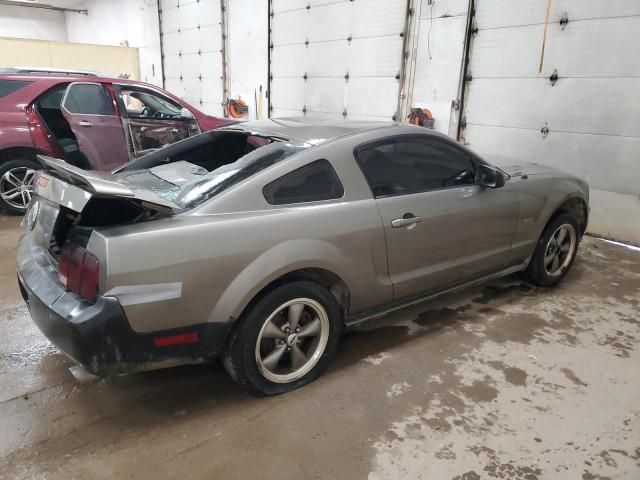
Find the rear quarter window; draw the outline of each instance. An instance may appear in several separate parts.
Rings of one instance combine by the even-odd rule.
[[[344,193],[343,187],[332,165],[326,159],[321,159],[299,168],[266,185],[263,189],[264,196],[268,203],[275,205],[320,201],[341,198]]]
[[[23,88],[32,82],[27,81],[17,80],[0,80],[0,98],[7,96]]]

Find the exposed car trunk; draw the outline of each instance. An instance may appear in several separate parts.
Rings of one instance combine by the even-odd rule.
[[[61,160],[39,155],[39,160],[50,170],[39,172],[35,180],[34,188],[37,198],[25,218],[28,228],[33,229],[36,242],[57,259],[65,239],[81,245],[86,245],[92,230],[98,227],[121,225],[153,220],[157,218],[173,215],[177,207],[172,203],[162,198],[151,190],[128,179],[135,174],[124,175],[82,170],[68,164]]]

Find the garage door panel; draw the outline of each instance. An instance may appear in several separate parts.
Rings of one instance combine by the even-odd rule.
[[[606,190],[619,193],[637,195],[640,182],[640,171],[635,164],[640,150],[640,139],[628,137],[624,138],[602,135],[590,135],[556,132],[552,132],[544,139],[539,132],[519,129],[481,126],[476,126],[465,132],[465,140],[468,145],[491,162],[491,156],[497,154],[523,161],[530,161],[553,166],[575,174],[588,181],[592,188]]]
[[[280,118],[284,117],[299,116],[303,113],[299,110],[279,108],[274,108],[271,113],[271,117],[274,118]]]
[[[338,40],[340,41],[322,42],[309,45],[306,51],[306,56],[305,61],[302,66],[304,67],[303,73],[306,72],[311,76],[339,76],[344,77],[349,68],[349,63],[351,48],[346,40]]]
[[[162,37],[163,55],[167,56],[176,55],[179,53],[180,49],[179,34],[176,32],[171,32],[169,33],[165,32]]]
[[[199,108],[203,111],[211,115],[218,117],[223,117],[224,113],[224,110],[221,104],[217,103],[203,103]]]
[[[166,2],[161,2],[162,33],[165,35],[169,33],[173,33],[178,31],[179,27],[179,21],[178,10],[175,6],[171,7],[164,6]]]
[[[351,27],[351,31],[353,38],[368,36],[388,36],[399,35],[404,31],[405,23],[405,16],[407,4],[407,0],[385,0],[384,2],[362,1],[349,2],[352,9]]]
[[[635,54],[636,44],[628,41],[630,32],[636,31],[640,32],[640,17],[630,17],[576,22],[564,30],[556,23],[549,26],[542,74],[538,73],[544,26],[540,24],[505,29],[482,30],[474,39],[470,68],[473,77],[478,78],[521,77],[549,77],[556,69],[560,76],[578,76],[582,77],[601,76],[607,71],[609,76],[640,76],[640,62],[629,61]]]
[[[394,78],[358,77],[349,80],[347,90],[347,107],[348,119],[353,115],[373,115],[379,117],[384,117],[388,120],[391,120],[396,111],[398,95],[398,81]]]
[[[309,17],[308,30],[308,37],[310,42],[334,40],[347,38],[350,27],[352,9],[350,3],[339,3],[312,7],[308,12]]]
[[[550,30],[547,42],[549,47],[545,54],[545,70],[549,76],[556,67],[560,75],[573,76],[640,76],[640,61],[630,60],[638,57],[638,46],[636,42],[630,41],[634,32],[640,37],[640,16],[624,18],[613,18],[575,22],[569,25],[564,31],[557,24]]]
[[[304,106],[305,84],[304,80],[301,78],[279,78],[275,77],[272,81],[271,85],[272,89],[272,93],[271,104],[274,110],[282,108],[296,110],[301,113]]]
[[[300,113],[305,106],[308,115],[315,114],[329,115],[333,118],[343,118],[343,112],[346,108],[348,118],[353,114],[391,118],[396,110],[400,84],[395,77],[401,71],[403,39],[400,35],[405,25],[407,0],[388,0],[384,2],[369,0],[354,1],[317,0],[309,1],[310,8],[290,9],[294,4],[286,0],[274,0],[274,14],[270,38],[274,46],[271,59],[271,70],[273,74],[271,85],[273,111],[292,110]],[[385,88],[382,94],[369,86],[377,83]],[[359,88],[364,88],[366,93],[360,92]],[[306,72],[307,78],[306,83],[303,77]],[[348,72],[348,82],[344,79]]]
[[[473,53],[470,58],[469,67],[471,73],[474,78],[492,78],[522,76],[537,77],[540,59],[540,48],[531,48],[531,44],[539,44],[542,40],[544,25],[531,25],[509,29],[494,29],[481,31],[473,38]]]
[[[547,2],[542,0],[476,0],[475,7],[477,24],[479,29],[511,27],[534,24],[543,24],[545,19]],[[633,15],[640,15],[640,3],[636,0],[618,0],[607,2],[599,0],[553,0],[551,4],[549,23],[559,22],[566,11],[570,21],[575,21],[596,18],[609,18]]]
[[[637,79],[623,78],[612,79],[604,78],[589,78],[573,79],[569,78],[560,80],[553,88],[547,79],[475,79],[467,86],[469,100],[466,112],[467,123],[483,125],[506,126],[519,128],[540,129],[547,123],[550,130],[640,137],[640,117],[636,114],[640,103],[640,91]]]
[[[208,114],[220,115],[222,111],[219,105],[222,101],[222,65],[220,52],[222,39],[220,23],[220,0],[160,0],[161,34],[165,88]]]
[[[219,2],[210,0],[206,1],[202,1],[185,4],[182,1],[178,10],[179,24],[181,29],[198,27],[198,25],[203,26],[221,23],[221,12]]]
[[[190,29],[188,30],[182,30],[177,36],[177,45],[178,53],[185,54],[193,54],[197,53],[200,48],[202,35],[197,29]]]
[[[458,98],[458,86],[460,65],[463,55],[464,41],[454,42],[449,39],[464,39],[466,26],[466,17],[461,17],[435,22],[431,26],[429,21],[420,21],[420,38],[426,38],[432,28],[432,48],[439,53],[430,59],[428,55],[418,55],[416,60],[414,88],[416,92],[429,92],[430,96],[434,102],[445,102],[450,104],[452,99]]]
[[[276,46],[286,44],[295,44],[293,43],[303,44],[308,37],[309,27],[309,16],[308,11],[294,10],[276,14],[272,19],[272,25],[271,42]]]
[[[444,2],[433,2],[429,3],[429,0],[421,0],[420,20],[426,20],[455,17],[458,16],[466,16],[468,10],[469,2],[468,0],[448,0]]]
[[[344,79],[338,78],[311,78],[306,82],[305,95],[305,104],[309,112],[320,112],[340,114],[344,111],[344,99],[345,83]]]
[[[174,56],[166,56],[165,54],[163,65],[164,63],[164,73],[165,79],[172,78],[179,78],[181,73],[181,58],[176,55]]]
[[[346,50],[349,56],[349,72],[350,76],[388,76],[395,77],[399,72],[400,63],[398,60],[402,55],[402,40],[399,36],[390,38],[382,37],[365,38],[353,40]],[[370,55],[370,52],[375,52],[375,55]]]
[[[203,78],[211,77],[216,81],[220,81],[222,76],[222,56],[221,52],[217,51],[215,52],[209,52],[203,53],[199,55],[200,61],[200,73]]]
[[[303,44],[292,44],[277,46],[272,49],[271,56],[272,68],[271,70],[274,77],[295,76],[303,77],[305,71],[307,71],[308,55],[308,47]]]

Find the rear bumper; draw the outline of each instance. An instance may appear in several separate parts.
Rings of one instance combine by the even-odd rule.
[[[99,297],[95,303],[90,303],[73,293],[65,290],[57,280],[57,273],[41,249],[33,245],[31,236],[27,234],[20,239],[17,258],[18,268],[18,281],[22,295],[29,308],[34,323],[50,341],[77,363],[92,373],[100,376],[132,372],[188,363],[199,363],[216,356],[222,351],[229,327],[225,324],[204,323],[176,329],[140,334],[132,330],[117,299],[113,297]],[[197,341],[188,344],[164,346],[157,346],[154,342],[156,338],[197,332]]]

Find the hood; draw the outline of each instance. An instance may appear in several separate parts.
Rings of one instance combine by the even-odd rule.
[[[559,173],[559,170],[553,167],[532,162],[528,162],[512,158],[500,156],[484,156],[485,159],[492,165],[499,168],[503,171],[511,176],[519,176],[525,174],[530,176],[535,175],[552,174]]]

